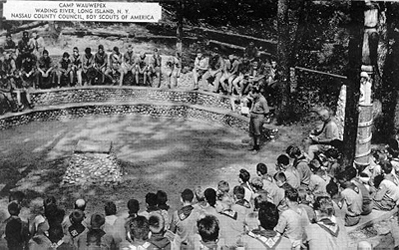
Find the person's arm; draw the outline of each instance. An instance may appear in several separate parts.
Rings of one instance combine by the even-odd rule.
[[[45,63],[43,59],[42,61],[41,58],[37,61],[37,65],[36,63],[38,71],[43,75],[45,74],[44,70],[43,68],[45,67]]]
[[[177,220],[177,214],[175,211],[172,215],[172,217],[170,227],[170,231],[174,233],[176,233],[177,229],[177,224],[176,226]]]
[[[284,215],[284,211],[280,216],[280,217],[278,221],[278,223],[274,229],[274,231],[280,234],[281,235],[283,234],[287,226],[287,221]]]
[[[262,107],[264,111],[264,114],[267,115],[268,115],[270,111],[269,108],[269,107],[266,100],[262,100],[261,103]]]
[[[381,182],[379,187],[374,197],[374,200],[377,201],[381,201],[386,193],[387,192],[387,188],[385,184],[382,182]]]
[[[330,123],[326,125],[325,130],[325,138],[320,138],[320,135],[318,138],[318,143],[323,144],[327,144],[334,140],[339,139],[339,133],[337,125],[333,122],[330,122]]]
[[[216,73],[221,72],[225,67],[225,60],[221,57],[219,57],[219,61],[218,64],[219,62],[219,67],[216,71]]]

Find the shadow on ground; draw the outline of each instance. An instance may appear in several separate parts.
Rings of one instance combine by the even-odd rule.
[[[292,129],[280,128],[281,135],[277,141],[266,144],[260,153],[254,156],[249,153],[241,142],[246,135],[232,129],[198,120],[187,120],[171,118],[158,118],[134,115],[122,116],[94,117],[71,120],[47,122],[36,122],[10,130],[0,131],[0,137],[5,143],[0,146],[1,158],[1,172],[6,172],[0,178],[3,189],[1,194],[4,198],[12,188],[27,192],[30,199],[45,195],[55,195],[66,208],[71,208],[74,199],[84,196],[89,202],[88,210],[103,211],[103,201],[114,200],[119,208],[125,208],[129,198],[137,198],[141,203],[141,208],[144,208],[144,197],[147,192],[155,192],[162,189],[168,193],[169,203],[173,209],[179,206],[179,193],[186,188],[193,188],[198,185],[204,187],[216,187],[218,180],[227,180],[230,184],[231,189],[238,184],[237,176],[239,169],[245,168],[255,175],[254,167],[260,161],[272,166],[277,156],[289,143],[300,142],[303,133],[298,133],[300,128]],[[120,161],[124,171],[124,182],[117,186],[66,187],[59,186],[70,156],[77,142],[83,139],[112,141],[114,152]]]

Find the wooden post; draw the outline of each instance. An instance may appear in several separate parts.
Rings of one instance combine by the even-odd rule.
[[[363,11],[364,3],[357,1],[351,1],[350,14],[351,20],[349,34],[350,34],[349,47],[349,56],[348,75],[347,73],[348,81],[346,92],[345,117],[343,141],[344,141],[344,162],[345,166],[352,166],[354,161],[356,145],[357,132],[358,118],[359,118],[358,103],[360,92],[360,72],[362,59],[363,31],[363,25],[364,15]]]
[[[184,5],[183,1],[185,0],[178,0],[177,17],[177,21],[176,38],[177,38],[176,45],[176,50],[181,54],[182,54],[183,46],[183,17]]]

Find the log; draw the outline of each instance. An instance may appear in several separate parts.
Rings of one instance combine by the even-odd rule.
[[[226,48],[234,51],[235,52],[243,52],[245,49],[245,47],[228,43],[216,41],[217,40],[209,40],[208,43],[209,46],[214,46],[219,47],[225,49],[227,49]],[[272,55],[270,53],[263,51],[258,52],[260,53],[261,57],[272,57]]]
[[[332,77],[343,79],[347,79],[347,77],[345,76],[329,73],[316,70],[314,70],[302,67],[297,66],[296,68],[295,66],[295,69],[308,72],[313,73],[320,74]]]
[[[263,39],[250,36],[231,33],[215,30],[205,28],[201,28],[197,27],[189,30],[197,34],[202,34],[205,39],[215,40],[226,43],[233,44],[239,46],[245,46],[251,42],[254,42],[255,46],[261,47],[268,53],[275,55],[277,51],[277,41]]]
[[[93,31],[85,30],[78,30],[75,29],[71,30],[63,30],[62,33],[64,35],[72,35],[81,37],[86,36],[109,37],[111,36],[123,38],[121,37],[134,37],[134,34],[130,34],[126,32],[118,31],[119,32],[107,31],[99,31],[91,30]]]

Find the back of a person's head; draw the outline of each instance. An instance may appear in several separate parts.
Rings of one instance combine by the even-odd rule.
[[[250,174],[247,170],[243,169],[240,169],[239,173],[239,177],[244,183],[249,181],[250,179]]]
[[[205,198],[209,205],[214,206],[215,206],[216,202],[216,199],[217,195],[215,190],[211,188],[209,188],[205,190],[204,193]]]
[[[325,154],[327,158],[329,158],[338,159],[340,155],[339,151],[335,148],[331,148],[327,150]]]
[[[152,213],[148,220],[149,226],[150,231],[153,233],[161,233],[164,231],[165,227],[165,220],[163,216],[159,213]]]
[[[198,232],[203,242],[208,242],[217,241],[219,237],[219,223],[216,217],[211,215],[208,215],[198,221],[197,224]]]
[[[250,183],[252,187],[256,190],[261,190],[263,187],[263,183],[262,179],[258,177],[255,177],[251,179]]]
[[[258,218],[261,226],[265,229],[269,230],[273,230],[274,228],[277,224],[279,219],[279,215],[277,207],[273,203],[269,202],[263,202],[259,204]]]
[[[277,162],[277,163],[282,165],[285,166],[289,165],[289,159],[287,155],[283,154],[282,153],[279,157],[278,155]]]
[[[100,229],[105,223],[105,216],[102,214],[98,213],[94,213],[91,217],[91,228],[94,229]]]
[[[45,215],[49,222],[49,224],[60,223],[62,222],[65,215],[65,210],[64,210],[60,208],[55,204],[50,204],[46,207],[45,208]]]
[[[10,215],[17,216],[19,215],[21,207],[20,206],[18,202],[17,201],[13,201],[8,204],[8,211]]]
[[[218,182],[218,186],[217,188],[219,192],[224,193],[228,193],[230,191],[230,187],[228,182],[224,180],[222,180]]]
[[[317,197],[315,202],[313,206],[314,210],[318,210],[321,214],[328,216],[332,216],[334,213],[334,209],[332,201],[330,197],[326,196],[321,196]]]
[[[298,199],[299,197],[297,189],[293,188],[288,188],[290,189],[285,190],[285,196],[289,201],[294,202],[298,202]]]
[[[256,171],[260,173],[262,175],[263,175],[267,174],[268,170],[266,164],[262,163],[258,163],[256,167]]]
[[[10,193],[9,198],[9,202],[14,201],[15,201],[21,204],[25,197],[25,194],[21,191],[17,191]]]
[[[130,199],[127,204],[128,209],[129,211],[129,215],[133,215],[138,213],[139,209],[140,209],[138,200],[134,199]]]
[[[49,238],[52,243],[58,243],[64,236],[63,229],[61,224],[55,224],[51,226],[48,231],[49,235]]]
[[[380,184],[384,179],[384,176],[383,175],[379,175],[375,177],[374,180],[374,187],[378,189]]]
[[[136,240],[146,240],[148,239],[149,231],[149,223],[147,219],[143,216],[137,216],[130,221],[130,235],[133,241]]]
[[[150,192],[146,194],[145,199],[146,204],[148,204],[148,206],[152,207],[157,206],[158,203],[157,199],[157,195],[154,193]]]
[[[382,160],[380,163],[381,168],[383,173],[388,174],[390,174],[392,171],[393,167],[390,161],[386,160]]]
[[[301,151],[299,147],[295,145],[291,145],[287,147],[286,152],[286,153],[289,157],[294,158],[299,157],[301,155]]]
[[[351,180],[355,178],[357,175],[357,171],[355,167],[351,166],[347,166],[344,171],[345,171],[347,180]]]
[[[106,202],[104,206],[105,214],[107,216],[112,215],[116,215],[117,210],[116,208],[116,204],[114,202],[110,201]]]
[[[182,201],[185,202],[192,202],[194,197],[194,194],[192,190],[190,189],[185,189],[181,194]]]
[[[71,213],[70,218],[73,224],[80,224],[84,219],[84,215],[83,211],[79,210],[80,209],[76,209]]]
[[[326,191],[330,196],[331,197],[332,197],[339,193],[339,188],[337,184],[332,180],[334,179],[330,179],[329,183],[326,186]]]
[[[282,172],[277,172],[273,177],[275,181],[287,182],[285,181],[287,180],[285,174]]]
[[[74,204],[74,208],[77,209],[81,209],[79,210],[85,211],[86,205],[86,201],[84,199],[80,198],[81,199],[77,199]]]
[[[244,187],[240,186],[235,186],[233,189],[233,194],[236,196],[237,200],[241,200],[244,199],[245,195],[245,191]]]
[[[165,205],[168,200],[167,194],[166,192],[162,190],[158,190],[156,194],[157,196],[157,201],[158,205]]]
[[[265,190],[260,190],[257,194],[257,195],[254,200],[254,205],[256,209],[259,209],[261,204],[264,202],[269,202],[269,193]]]

